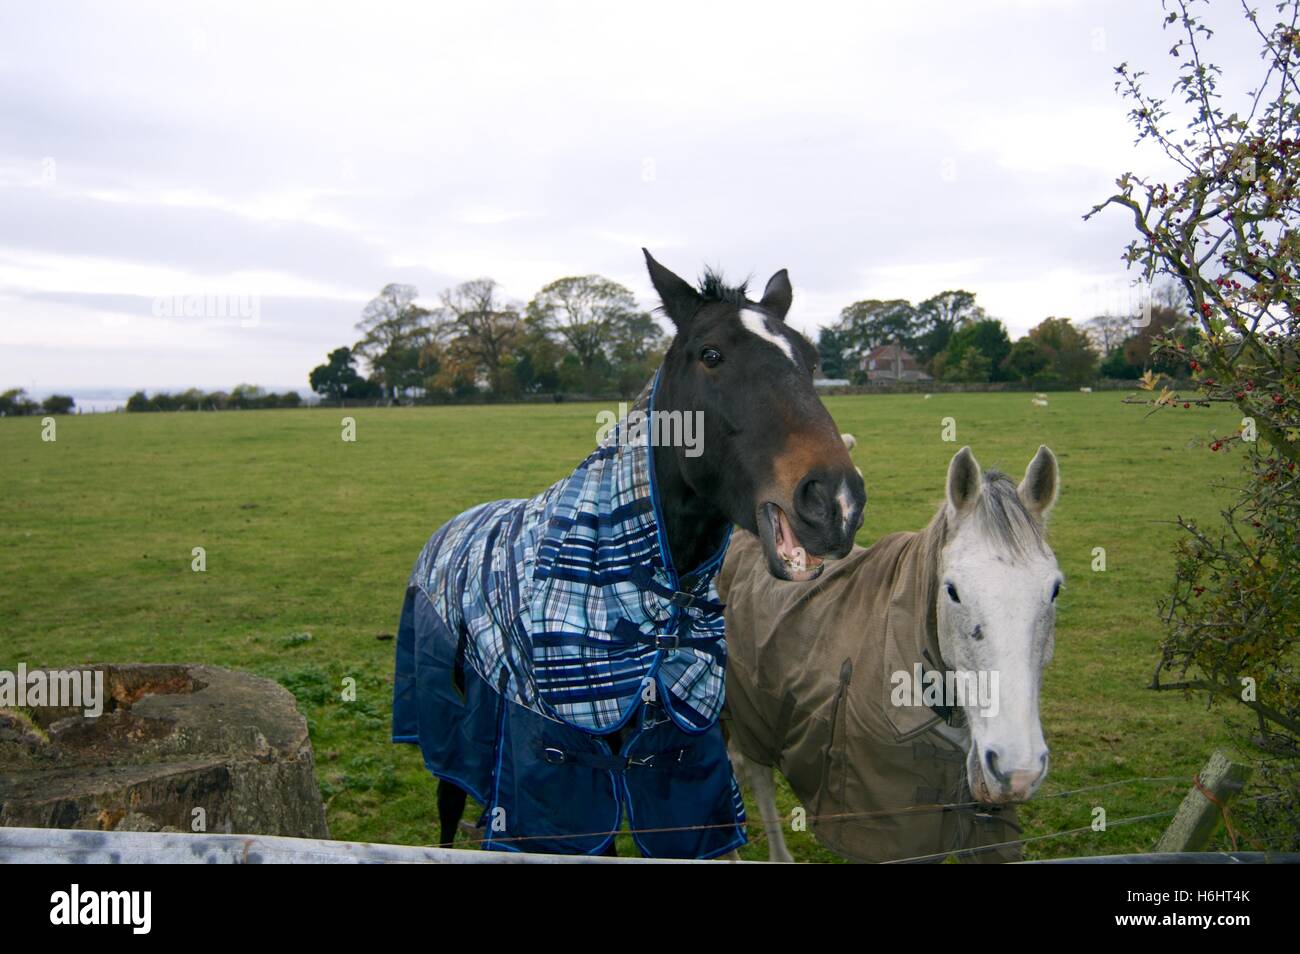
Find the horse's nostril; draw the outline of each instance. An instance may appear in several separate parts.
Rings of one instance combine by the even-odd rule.
[[[861,483],[856,484],[834,473],[811,471],[799,482],[793,495],[794,510],[805,525],[821,536],[821,544],[826,548],[825,552],[835,557],[843,556],[851,548],[854,535],[863,523],[864,515],[865,493]]]
[[[801,517],[814,523],[824,518],[824,513],[829,502],[829,496],[826,492],[824,483],[809,474],[800,482],[795,495],[796,509]]]
[[[1006,779],[1004,775],[998,770],[997,763],[998,756],[994,749],[990,748],[985,751],[984,762],[991,776],[999,783],[1005,783]]]

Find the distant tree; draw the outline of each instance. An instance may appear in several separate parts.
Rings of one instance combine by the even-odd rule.
[[[394,400],[403,389],[420,386],[423,378],[419,366],[420,352],[433,336],[433,328],[430,320],[431,312],[415,304],[419,292],[414,286],[394,283],[385,286],[377,297],[367,303],[356,328],[364,334],[354,347],[354,352],[364,358],[371,367],[374,379],[383,387],[386,396]]]
[[[70,412],[76,404],[72,396],[53,394],[45,399],[42,403],[42,407],[45,412],[51,414],[66,414]]]
[[[1049,317],[1029,331],[1028,337],[1037,344],[1050,359],[1049,368],[1057,380],[1065,386],[1076,387],[1089,383],[1096,377],[1098,358],[1086,334],[1076,328],[1068,318]]]
[[[1188,323],[1186,293],[1177,282],[1166,280],[1151,287],[1144,307],[1129,314],[1106,314],[1095,317],[1083,323],[1080,328],[1086,333],[1094,348],[1100,355],[1109,356],[1114,349],[1122,346],[1128,339],[1138,336],[1151,339],[1163,334],[1167,328]],[[1138,363],[1146,368],[1149,364],[1145,354]],[[1177,321],[1169,321],[1172,316]]]
[[[477,384],[480,378],[494,391],[502,391],[504,365],[511,349],[516,345],[524,331],[518,308],[503,299],[499,285],[491,278],[480,278],[463,283],[443,292],[438,313],[438,338],[448,345],[448,356],[452,359],[456,378],[463,378],[466,369],[472,370]]]
[[[356,396],[368,389],[366,383],[357,371],[355,365],[355,358],[350,348],[345,346],[336,349],[327,355],[327,362],[312,369],[309,375],[309,383],[313,391],[321,396],[339,400]]]
[[[1033,383],[1051,365],[1051,357],[1043,347],[1032,338],[1025,336],[1015,341],[1004,363],[1005,369],[1009,372],[1009,376],[1024,382]]]
[[[128,398],[125,409],[129,412],[144,412],[157,409],[152,404],[147,394],[143,391],[137,391]]]
[[[1136,380],[1140,378],[1143,372],[1142,368],[1129,362],[1126,356],[1125,348],[1121,346],[1114,348],[1104,356],[1099,365],[1099,374],[1104,378],[1119,380]]]
[[[964,290],[948,290],[925,300],[916,309],[916,325],[913,351],[919,360],[927,363],[946,348],[951,335],[959,328],[969,323],[982,320],[986,317],[983,308],[976,304],[975,294]]]
[[[421,350],[420,366],[424,375],[423,388],[427,394],[438,397],[458,399],[468,397],[481,392],[479,384],[481,376],[478,359],[467,347],[464,338],[445,336],[446,340],[441,340],[437,337]],[[508,394],[518,393],[514,385],[510,367],[514,352],[509,352],[504,356],[498,379],[499,393]]]
[[[239,384],[232,389],[227,403],[229,407],[236,409],[252,409],[260,406],[266,394],[265,390],[259,386],[252,384]],[[162,399],[169,405],[173,403],[169,395],[162,393],[155,396],[156,400]],[[165,406],[161,409],[173,409],[172,406]]]
[[[621,315],[613,322],[610,333],[611,341],[610,353],[611,369],[615,385],[622,394],[635,394],[650,379],[663,359],[669,340],[661,327],[648,312],[630,312]]]
[[[917,311],[907,300],[862,300],[845,307],[833,328],[844,345],[843,352],[846,360],[856,367],[871,350],[885,344],[899,344],[910,351],[913,347],[917,328]]]
[[[1157,343],[1167,336],[1181,336],[1191,327],[1188,318],[1183,314],[1164,304],[1151,307],[1149,324],[1139,328],[1121,343],[1125,361],[1140,372],[1151,369],[1179,377],[1186,376],[1189,372],[1186,362],[1181,357],[1170,361],[1171,355],[1157,353]]]
[[[609,360],[615,325],[637,313],[637,304],[631,290],[599,275],[559,278],[543,287],[527,306],[527,317],[540,328],[557,333],[568,345],[590,377],[603,357]]]
[[[1162,305],[1166,308],[1178,314],[1184,314],[1188,313],[1190,302],[1186,288],[1177,279],[1168,278],[1153,285],[1152,296],[1152,305]]]
[[[17,388],[0,393],[0,416],[23,416],[34,413],[40,406],[27,396],[25,389]]]
[[[991,381],[994,366],[989,357],[976,348],[971,347],[964,350],[958,358],[945,364],[943,371],[943,379],[948,381],[978,383]]]
[[[1011,342],[1005,327],[999,319],[984,318],[964,324],[952,334],[942,355],[943,361],[935,362],[942,377],[952,380],[972,381],[979,380],[1000,380],[1003,376],[1002,367],[1011,350]],[[985,361],[965,360],[967,352],[972,350],[981,355]],[[982,379],[977,376],[982,368],[987,368],[987,375]]]
[[[537,321],[525,318],[521,323],[514,345],[503,359],[500,382],[501,392],[513,395],[530,395],[553,392],[559,389],[558,367],[566,352],[566,346]]]
[[[842,333],[833,327],[823,327],[819,331],[817,343],[821,375],[827,378],[842,379],[848,376],[845,359],[846,342]]]
[[[1132,333],[1135,320],[1134,316],[1105,314],[1097,316],[1083,323],[1081,327],[1099,354],[1108,355]]]
[[[563,356],[558,368],[559,384],[559,389],[566,392],[582,394],[586,392],[588,385],[588,381],[585,370],[576,354],[571,351],[566,351]]]

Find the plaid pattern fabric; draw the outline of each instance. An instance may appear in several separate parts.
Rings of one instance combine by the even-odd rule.
[[[418,558],[411,580],[453,632],[464,633],[466,661],[489,683],[520,704],[584,730],[601,733],[621,727],[644,699],[657,699],[679,727],[693,733],[713,726],[723,706],[726,657],[723,619],[713,583],[727,544],[688,580],[678,579],[659,525],[649,428],[629,427],[626,417],[573,473],[531,499],[490,502],[459,515],[437,531]],[[653,412],[653,385],[632,410]]]

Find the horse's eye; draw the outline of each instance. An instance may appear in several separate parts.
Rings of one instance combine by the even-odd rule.
[[[961,603],[956,588],[951,582],[946,585],[946,591],[949,598],[955,603]]]
[[[1055,582],[1053,590],[1051,596],[1051,600],[1054,601],[1057,599],[1061,590],[1061,583],[1059,580]]]
[[[704,348],[700,355],[700,360],[706,367],[713,368],[722,362],[722,355],[717,350],[710,348]]]

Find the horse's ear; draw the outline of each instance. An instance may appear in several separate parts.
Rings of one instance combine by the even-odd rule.
[[[792,302],[792,289],[786,269],[781,269],[770,278],[765,288],[760,304],[778,320],[784,320]]]
[[[964,446],[951,460],[948,473],[947,488],[947,502],[951,516],[958,518],[969,512],[978,499],[982,489],[982,471],[969,446]]]
[[[1041,521],[1045,518],[1057,499],[1059,480],[1059,470],[1057,460],[1053,452],[1045,445],[1041,445],[1028,466],[1024,478],[1017,488],[1019,497],[1029,512]]]
[[[665,312],[679,330],[696,314],[703,300],[697,291],[688,283],[656,261],[647,249],[642,248],[652,283],[661,300]]]

